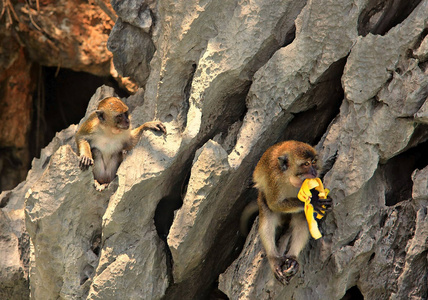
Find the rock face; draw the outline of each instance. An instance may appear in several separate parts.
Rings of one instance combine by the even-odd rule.
[[[49,98],[44,87],[47,76],[42,68],[51,67],[56,67],[56,77],[61,69],[71,69],[77,72],[85,72],[104,77],[111,75],[115,77],[120,77],[112,66],[112,53],[107,50],[107,40],[114,23],[116,16],[107,0],[85,1],[59,1],[41,0],[27,2],[10,0],[0,2],[0,119],[4,121],[0,129],[0,191],[11,189],[24,179],[30,165],[32,152],[39,153],[41,145],[31,139],[35,134],[40,136],[46,121],[43,108],[49,106]],[[64,105],[64,99],[57,99],[60,105]]]
[[[36,6],[31,2],[27,5],[15,7],[19,16],[18,31],[32,60],[36,61],[43,65],[74,69],[78,71],[84,71],[105,76],[110,73],[110,66],[111,54],[106,48],[107,38],[113,22],[108,14],[100,8],[108,8],[103,0],[91,1],[46,1],[37,1]]]
[[[1,46],[14,51],[14,57],[9,57],[9,61],[0,63],[0,86],[2,103],[0,110],[0,117],[4,124],[0,128],[0,143],[1,147],[0,170],[0,190],[4,190],[11,189],[25,177],[26,169],[21,167],[23,165],[28,165],[30,161],[28,146],[29,143],[28,138],[31,122],[32,100],[32,95],[35,85],[30,74],[32,65],[25,56],[23,49],[19,49],[18,45],[11,39],[4,36],[2,41]],[[8,46],[3,44],[9,44]]]
[[[133,78],[142,86],[136,94],[124,100],[132,108],[134,126],[155,118],[167,124],[168,136],[146,131],[139,143],[127,156],[107,190],[97,193],[92,186],[92,174],[78,170],[73,138],[75,125],[60,133],[34,162],[26,181],[11,192],[2,194],[2,227],[10,227],[9,233],[24,232],[23,213],[25,198],[25,225],[31,240],[31,247],[23,243],[21,249],[31,250],[29,271],[20,259],[11,260],[15,269],[21,268],[24,283],[28,271],[32,297],[38,299],[321,299],[426,299],[428,295],[428,184],[428,130],[427,99],[428,95],[427,40],[428,1],[384,1],[380,0],[342,1],[173,1],[112,1],[119,17],[109,39],[119,74]],[[271,144],[287,139],[297,139],[317,146],[324,167],[324,185],[330,189],[334,204],[333,211],[319,223],[324,238],[310,243],[301,255],[299,272],[287,286],[280,285],[270,270],[257,231],[258,219],[246,239],[239,234],[239,217],[246,204],[255,199],[250,176],[260,156]],[[98,101],[115,93],[112,89],[101,87],[91,99],[87,114],[94,110]],[[4,298],[13,298],[13,288],[10,284]],[[3,263],[1,273],[6,275],[10,267]]]

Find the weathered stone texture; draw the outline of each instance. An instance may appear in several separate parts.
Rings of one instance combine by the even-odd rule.
[[[78,71],[84,71],[105,76],[110,73],[110,66],[111,54],[106,47],[107,39],[113,25],[111,18],[94,2],[77,1],[77,3],[68,1],[47,1],[29,2],[29,5],[16,5],[15,9],[19,18],[18,31],[32,60],[36,61],[42,65],[69,68]]]
[[[186,196],[183,200],[183,205],[180,210],[176,213],[173,224],[168,235],[168,242],[174,263],[173,274],[175,282],[181,282],[187,277],[201,264],[208,251],[213,245],[215,235],[216,235],[215,229],[211,225],[215,220],[219,218],[219,212],[223,206],[228,206],[218,197],[221,193],[221,188],[218,184],[223,181],[229,170],[229,166],[227,160],[227,154],[223,148],[213,141],[209,141],[200,149],[196,153],[191,172],[191,176],[187,188]],[[217,189],[213,189],[212,186],[217,186]],[[204,232],[203,237],[199,232]],[[199,245],[195,250],[194,245]],[[189,251],[194,254],[188,255]]]
[[[137,1],[112,1],[119,16],[109,42],[119,74],[133,77],[146,87],[124,101],[131,107],[134,126],[157,117],[166,124],[168,135],[146,132],[134,150],[130,151],[118,171],[117,177],[106,191],[99,193],[93,189],[91,173],[78,170],[73,137],[76,125],[61,133],[34,163],[26,182],[8,195],[7,207],[15,204],[23,219],[23,196],[26,192],[26,225],[33,244],[30,274],[31,295],[36,299],[66,298],[109,299],[289,299],[408,299],[426,299],[428,295],[428,230],[427,226],[428,176],[426,154],[428,150],[427,103],[428,91],[426,29],[428,17],[428,1],[331,1],[251,1],[178,1],[160,0],[141,3]],[[269,146],[284,139],[297,139],[316,145],[325,168],[324,184],[330,189],[334,204],[332,212],[320,222],[323,239],[310,242],[300,257],[300,271],[286,287],[276,280],[269,266],[257,232],[258,218],[245,241],[238,231],[240,214],[247,203],[256,199],[250,176],[258,159]],[[112,89],[101,87],[88,105],[87,116],[102,98],[115,94]],[[23,264],[15,258],[15,269]]]

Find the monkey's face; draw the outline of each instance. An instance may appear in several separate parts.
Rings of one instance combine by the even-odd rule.
[[[318,174],[318,168],[319,170],[317,156],[315,155],[313,156],[302,159],[297,159],[296,162],[295,170],[294,174],[295,175],[290,177],[290,183],[294,186],[300,188],[304,180],[310,178],[316,178]]]
[[[130,124],[128,113],[127,111],[126,111],[115,116],[114,118],[115,126],[119,129],[127,130],[129,128]]]
[[[289,179],[290,184],[296,188],[300,188],[304,180],[310,178],[316,178],[318,174],[319,167],[317,154],[311,149],[300,153],[295,151],[294,155],[291,153],[286,154],[279,157],[278,158],[281,168],[284,173]]]
[[[120,133],[121,130],[126,130],[130,128],[130,123],[128,113],[128,107],[119,99],[115,97],[109,97],[102,100],[99,104],[96,113],[101,124],[111,129],[115,133]]]
[[[112,132],[117,134],[121,132],[122,130],[126,130],[130,127],[130,123],[127,111],[119,113],[113,114],[110,111],[98,110],[97,109],[96,113],[99,120],[102,125],[112,130]]]

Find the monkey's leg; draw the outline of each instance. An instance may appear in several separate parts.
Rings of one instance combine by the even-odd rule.
[[[277,250],[275,237],[276,235],[276,229],[280,224],[280,217],[276,214],[272,212],[268,213],[264,212],[260,213],[259,224],[259,232],[261,239],[263,245],[268,258],[270,263],[272,263],[274,259],[279,258],[280,256]]]
[[[291,238],[291,233],[289,229],[280,237],[280,241],[279,239],[278,244],[279,253],[285,253],[287,249],[287,247]],[[289,219],[287,223],[286,221],[286,226],[289,227],[290,220]]]
[[[304,213],[296,213],[298,214],[293,214],[291,219],[290,226],[292,230],[292,236],[291,245],[287,255],[296,257],[297,258],[309,240],[310,235],[308,225]]]
[[[271,211],[263,201],[260,206],[260,202],[259,200],[260,217],[259,215],[259,232],[261,240],[263,245],[271,268],[274,273],[275,277],[283,284],[287,284],[289,280],[286,273],[283,271],[289,268],[286,257],[280,254],[279,253],[276,246],[276,229],[281,225],[282,217],[280,213],[276,213]],[[261,196],[259,193],[259,197]]]
[[[299,266],[297,259],[300,253],[306,245],[309,239],[309,231],[307,223],[304,214],[300,213],[296,213],[298,214],[293,214],[290,222],[291,232],[291,241],[290,248],[286,256],[287,260],[288,267],[284,272],[288,277],[292,277],[298,272]]]
[[[105,159],[104,158],[102,152],[98,149],[93,147],[92,152],[94,161],[94,165],[92,171],[93,171],[94,179],[94,185],[96,190],[98,191],[102,191],[108,187],[109,183],[112,180],[111,175],[109,171],[106,167]],[[112,160],[111,158],[107,159],[106,158],[107,161]],[[115,163],[116,161],[112,162]]]
[[[259,227],[259,231],[262,243],[265,249],[270,266],[275,275],[276,279],[284,285],[288,284],[291,277],[295,274],[294,269],[294,264],[297,261],[279,253],[277,249],[276,244],[275,238],[276,228],[280,225],[280,221],[281,217],[278,213],[273,213],[268,217],[260,218]]]

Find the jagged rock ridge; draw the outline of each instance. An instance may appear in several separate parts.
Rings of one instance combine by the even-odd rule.
[[[362,296],[366,299],[427,299],[427,238],[428,162],[424,155],[427,149],[427,118],[426,101],[428,93],[426,25],[428,13],[428,1],[326,1],[150,1],[140,5],[132,1],[112,3],[119,16],[109,41],[119,73],[129,75],[145,87],[124,101],[132,104],[135,125],[156,118],[164,122],[169,130],[166,137],[148,131],[120,167],[117,178],[104,193],[96,193],[91,184],[91,173],[78,171],[72,138],[76,125],[62,132],[34,163],[26,182],[7,195],[10,199],[19,199],[18,212],[26,193],[26,224],[33,246],[30,271],[31,294],[37,299],[61,298],[112,299],[205,299],[209,296],[222,299],[345,299]],[[255,163],[267,147],[283,139],[296,139],[315,144],[326,167],[324,181],[334,200],[334,209],[322,222],[323,239],[311,242],[302,255],[300,273],[285,287],[278,283],[269,268],[257,234],[257,220],[245,242],[238,232],[239,215],[245,205],[255,197],[250,180]],[[92,98],[87,115],[100,99],[115,92],[102,86]],[[129,35],[127,48],[116,43]],[[10,215],[12,200],[2,209]],[[127,12],[131,9],[140,13],[130,16]],[[146,56],[138,57],[135,48]]]

